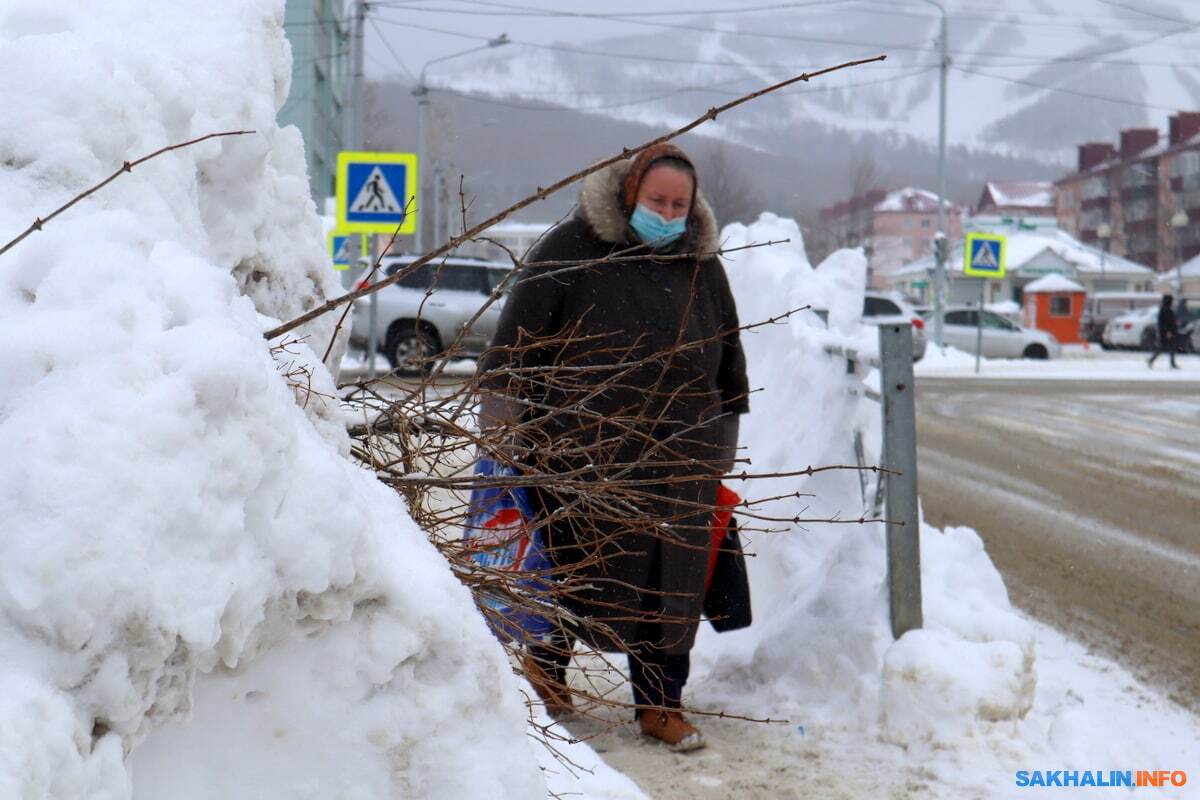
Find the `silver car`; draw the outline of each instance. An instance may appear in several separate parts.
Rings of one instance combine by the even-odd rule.
[[[1061,345],[1053,335],[1044,331],[1020,326],[997,314],[984,309],[982,318],[981,355],[987,358],[1020,358],[1039,359],[1058,358],[1061,353]],[[945,344],[969,353],[975,353],[980,319],[978,307],[948,307],[943,314],[943,339]]]
[[[477,357],[485,350],[494,335],[504,297],[487,304],[498,288],[502,291],[512,265],[462,257],[453,257],[420,266],[377,294],[376,340],[378,349],[387,359],[393,369],[410,372],[429,368],[437,356]],[[368,346],[371,297],[364,297],[354,303],[350,345],[364,350]],[[410,255],[385,257],[380,268],[383,275],[390,276],[409,267],[418,257]]]

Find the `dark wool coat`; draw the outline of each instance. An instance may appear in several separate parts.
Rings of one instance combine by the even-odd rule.
[[[716,476],[704,478],[701,463],[716,459],[720,443],[717,416],[748,412],[748,385],[735,305],[722,264],[716,257],[661,260],[637,239],[620,207],[620,186],[630,162],[621,162],[586,178],[581,188],[578,214],[551,230],[528,257],[501,314],[493,346],[480,363],[486,386],[531,402],[535,431],[528,442],[539,451],[530,470],[560,474],[583,469],[583,490],[539,493],[548,513],[559,512],[547,531],[553,561],[574,567],[564,586],[571,594],[566,606],[590,622],[579,633],[592,644],[608,650],[653,645],[668,653],[686,653],[692,646],[702,607]],[[716,222],[708,205],[697,192],[685,235],[662,255],[716,250]],[[602,487],[624,479],[642,482],[636,508],[616,508]],[[546,262],[584,262],[588,266],[564,267]],[[614,254],[634,259],[602,262]]]
[[[1157,325],[1159,342],[1164,345],[1174,339],[1178,333],[1176,316],[1172,307],[1164,303],[1159,308],[1157,319]]]

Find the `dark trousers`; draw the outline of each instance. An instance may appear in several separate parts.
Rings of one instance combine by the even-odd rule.
[[[635,642],[628,644],[628,666],[635,704],[640,707],[650,706],[677,709],[682,706],[682,692],[690,673],[690,653],[670,654],[662,652],[658,645],[661,639],[660,624],[649,618],[638,622]],[[567,632],[561,630],[551,635],[550,641],[528,645],[529,652],[551,679],[559,683],[565,683],[565,670],[570,661],[574,640]],[[661,599],[658,594],[662,548],[656,544],[650,571],[650,586],[642,593],[641,612],[651,618],[657,610]]]
[[[640,707],[662,707],[676,709],[682,706],[682,692],[690,672],[690,654],[664,654],[655,647],[634,647],[628,655],[628,666],[635,704]],[[530,645],[529,652],[551,679],[559,683],[566,683],[566,668],[570,661],[573,641],[564,634],[555,634],[554,639],[547,643]]]
[[[1149,359],[1148,363],[1152,365],[1159,355],[1164,352],[1168,354],[1171,366],[1176,367],[1175,354],[1178,347],[1178,336],[1166,337],[1160,336],[1156,338],[1155,350]]]

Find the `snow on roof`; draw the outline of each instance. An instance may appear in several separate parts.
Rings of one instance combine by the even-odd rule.
[[[1046,181],[995,181],[987,183],[987,190],[990,194],[996,206],[1053,207],[1055,202],[1053,183]]]
[[[1024,287],[1024,293],[1075,292],[1085,292],[1084,287],[1058,273],[1051,273],[1030,283]]]
[[[907,187],[890,192],[878,203],[874,207],[875,212],[937,212],[937,194],[920,188]],[[944,208],[950,209],[953,205],[947,200],[943,200]]]
[[[1198,255],[1184,263],[1180,269],[1183,276],[1190,277],[1200,277],[1200,255]]]
[[[1042,254],[1048,251],[1070,264],[1078,273],[1104,273],[1115,276],[1137,277],[1152,275],[1154,271],[1148,267],[1110,253],[1105,253],[1076,239],[1066,232],[1059,229],[1039,229],[1031,231],[1013,231],[1009,228],[997,228],[994,232],[1007,235],[1006,254],[1007,270],[1018,270]],[[894,274],[898,276],[927,273],[933,266],[933,256],[929,255],[898,270]],[[962,259],[950,257],[947,266],[948,270],[962,272]],[[963,239],[951,242],[950,252],[962,253]]]

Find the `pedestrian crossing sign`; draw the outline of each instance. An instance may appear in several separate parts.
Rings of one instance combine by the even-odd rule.
[[[334,269],[340,271],[346,271],[358,257],[367,255],[366,237],[361,234],[349,234],[335,230],[328,233],[328,246]]]
[[[1006,237],[1002,235],[973,232],[967,234],[964,255],[964,275],[971,277],[1002,279],[1006,275]]]
[[[412,234],[416,232],[417,172],[417,155],[409,153],[343,152],[338,153],[336,187],[337,231],[348,233]]]

